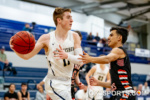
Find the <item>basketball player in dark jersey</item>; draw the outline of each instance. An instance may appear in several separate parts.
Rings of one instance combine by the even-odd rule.
[[[27,90],[27,84],[26,83],[22,83],[21,85],[21,89],[18,93],[18,96],[19,100],[30,100],[30,94]]]
[[[127,40],[128,32],[126,29],[117,27],[114,27],[110,29],[110,33],[111,32],[108,38],[108,47],[109,45],[112,49],[110,53],[108,55],[99,57],[92,57],[90,56],[86,53],[83,54],[85,55],[79,55],[83,58],[78,58],[80,59],[84,62],[82,63],[90,63],[88,62],[97,63],[101,63],[105,64],[110,63],[110,68],[111,82],[102,82],[97,80],[92,77],[90,80],[90,83],[91,85],[102,86],[107,88],[111,88],[115,91],[112,92],[117,94],[113,94],[111,100],[135,100],[135,98],[132,84],[131,77],[131,68],[130,61],[128,55],[126,51],[123,47],[123,45],[126,41]]]

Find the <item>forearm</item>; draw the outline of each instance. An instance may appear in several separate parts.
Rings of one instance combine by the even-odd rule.
[[[89,77],[90,76],[86,75],[86,81],[89,86],[90,84]]]
[[[90,62],[94,63],[105,64],[109,63],[109,59],[105,56],[101,57],[90,57]]]
[[[15,53],[20,57],[25,60],[27,60],[34,56],[35,55],[45,46],[44,43],[46,41],[45,38],[47,36],[43,35],[38,39],[37,43],[36,43],[34,48],[30,53],[26,54],[21,54],[17,52],[13,49],[13,46],[12,48]]]
[[[0,62],[5,63],[5,61],[0,60]]]
[[[30,93],[28,91],[28,100],[30,100]]]
[[[82,57],[79,56],[79,54],[83,54],[82,48],[80,47],[81,48],[76,48],[74,51],[74,53],[75,55],[68,54],[68,55],[67,59],[73,63],[80,65],[80,66],[84,64],[80,61],[82,60],[77,59]]]
[[[78,74],[75,78],[75,82],[79,87],[80,80]]]
[[[4,100],[9,100],[9,98],[7,97],[5,97]]]
[[[101,86],[107,88],[111,88],[111,82],[109,81],[110,82],[106,82],[98,81],[97,86]]]
[[[6,61],[3,61],[0,57],[0,62],[6,63],[4,62]]]
[[[82,65],[83,64],[81,60],[77,59],[81,57],[78,55],[74,55],[68,54],[68,58],[67,59],[71,62],[75,64]]]
[[[44,83],[46,82],[42,81],[38,84],[42,86],[43,84],[44,86]]]
[[[28,54],[19,54],[18,52],[14,51],[19,57],[25,60],[28,60],[29,59],[27,55]]]
[[[40,45],[38,48],[38,46],[34,48],[30,53],[26,54],[21,54],[15,51],[14,52],[20,57],[25,60],[27,60],[31,58],[37,54],[42,48]]]

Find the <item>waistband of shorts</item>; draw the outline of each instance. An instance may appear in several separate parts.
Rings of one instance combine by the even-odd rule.
[[[71,81],[71,77],[67,77],[57,76],[48,75],[47,78],[54,80],[69,81]]]

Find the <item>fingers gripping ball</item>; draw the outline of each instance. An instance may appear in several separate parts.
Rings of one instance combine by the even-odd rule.
[[[13,44],[13,49],[17,52],[21,54],[25,54],[29,53],[34,49],[35,45],[35,40],[34,36],[30,33],[26,31],[21,31],[17,33],[13,36],[12,46]]]

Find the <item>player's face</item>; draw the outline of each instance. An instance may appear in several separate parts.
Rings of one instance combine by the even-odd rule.
[[[27,90],[27,86],[26,85],[22,85],[21,87],[23,91],[26,91]]]
[[[1,49],[1,53],[3,54],[5,50],[6,49]]]
[[[28,28],[30,27],[29,24],[26,24],[25,27]]]
[[[38,90],[40,91],[38,92],[43,92],[43,87],[41,86],[39,86]]]
[[[114,48],[112,47],[116,47],[114,46],[119,42],[118,39],[118,33],[117,35],[116,30],[115,30],[111,31],[111,32],[108,38],[108,46]]]
[[[9,89],[12,93],[13,92],[15,91],[15,85],[11,85]]]
[[[71,29],[73,20],[70,12],[64,12],[63,17],[63,19],[61,21],[61,26],[65,29],[70,30]]]

